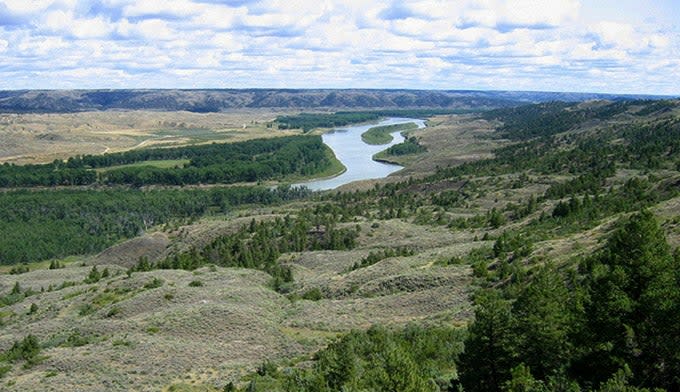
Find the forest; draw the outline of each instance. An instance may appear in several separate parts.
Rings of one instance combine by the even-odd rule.
[[[233,187],[202,190],[168,189],[146,190],[117,188],[93,190],[36,190],[10,191],[0,193],[0,248],[0,264],[14,264],[97,252],[122,240],[136,236],[153,226],[175,221],[180,222],[211,213],[224,213],[236,206],[247,204],[272,204],[307,196],[309,191],[298,188],[283,187],[272,190],[258,187]]]
[[[155,148],[100,155],[75,156],[65,161],[56,160],[52,163],[39,165],[20,165],[6,164],[0,165],[0,188],[47,186],[67,186],[101,184],[106,185],[131,185],[137,187],[150,185],[228,184],[242,182],[255,182],[264,180],[279,179],[292,175],[307,176],[322,172],[333,164],[327,149],[319,136],[288,136],[268,139],[259,139],[242,142],[167,148]],[[147,161],[177,160],[188,159],[189,163],[181,167],[162,168],[142,164]]]

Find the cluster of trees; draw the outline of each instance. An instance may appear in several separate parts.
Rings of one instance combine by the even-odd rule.
[[[333,113],[301,113],[297,115],[283,116],[278,116],[275,121],[278,125],[278,129],[301,129],[306,132],[316,128],[330,128],[344,126],[351,124],[372,121],[385,117],[424,118],[436,115],[451,114],[457,114],[471,111],[472,110],[449,109],[396,109],[390,110],[355,111],[351,112],[345,111],[341,111]]]
[[[36,292],[29,288],[24,290],[18,282],[15,283],[10,292],[0,297],[0,306],[10,306],[17,303],[22,301],[26,298],[36,294]],[[0,326],[2,326],[2,317],[0,317]]]
[[[508,286],[483,290],[476,297],[477,308],[459,365],[460,379],[466,391],[543,391],[618,390],[635,391],[647,388],[664,388],[669,391],[680,389],[680,357],[676,349],[680,343],[680,258],[672,255],[661,229],[651,213],[644,211],[631,217],[611,237],[603,249],[580,264],[579,271],[566,277],[553,268],[544,267],[535,272],[528,283],[519,282],[520,288]],[[617,384],[621,389],[610,388]]]
[[[450,381],[455,375],[455,361],[462,348],[463,330],[444,327],[425,328],[413,325],[401,330],[391,330],[380,327],[374,327],[366,331],[354,331],[340,338],[315,355],[315,363],[310,367],[281,370],[273,363],[264,363],[251,378],[250,383],[241,390],[248,391],[330,392],[335,391],[381,391],[422,392],[447,390],[451,385]],[[233,391],[238,390],[232,385],[224,388]]]
[[[227,267],[241,267],[262,270],[273,276],[273,287],[283,292],[293,280],[293,274],[289,267],[278,262],[279,255],[288,252],[298,252],[312,250],[345,250],[354,248],[358,232],[357,228],[339,228],[331,215],[315,214],[309,210],[303,210],[296,216],[278,217],[272,220],[258,222],[254,220],[248,225],[229,235],[219,237],[200,250],[194,249],[189,252],[176,255],[152,265],[144,259],[131,271],[143,271],[155,268],[168,269],[185,269],[192,270],[207,264],[212,264]]]
[[[279,129],[301,129],[306,132],[316,128],[330,128],[348,125],[350,124],[371,121],[379,119],[381,115],[374,112],[337,112],[335,113],[301,113],[296,115],[284,116],[279,116],[275,119]]]
[[[395,156],[399,156],[413,154],[421,153],[427,151],[427,150],[424,146],[420,145],[416,137],[415,136],[411,136],[406,138],[404,142],[392,146],[385,150],[385,155]]]
[[[501,120],[504,124],[500,129],[502,135],[518,141],[518,143],[495,150],[495,157],[439,170],[437,174],[421,181],[426,182],[453,177],[495,175],[529,171],[542,174],[568,174],[577,176],[589,174],[600,181],[614,174],[616,167],[642,169],[675,168],[680,156],[680,119],[674,118],[652,119],[644,123],[631,122],[590,133],[560,135],[556,134],[573,128],[592,118],[609,118],[611,112],[618,113],[631,106],[656,107],[657,103],[632,101],[627,103],[614,103],[592,109],[578,109],[572,104],[558,103],[535,105],[489,112],[484,115]]]
[[[18,165],[7,163],[0,165],[0,188],[5,188],[31,186],[68,186],[87,185],[95,183],[97,179],[97,172],[81,168],[70,168],[62,167],[61,163],[56,162],[51,164]]]
[[[321,172],[327,169],[332,163],[326,147],[319,136],[289,136],[279,138],[261,139],[229,144],[216,144],[170,148],[161,148],[138,150],[112,154],[80,156],[71,158],[65,162],[55,161],[49,164],[24,166],[5,164],[0,167],[0,187],[16,187],[70,185],[89,185],[97,182],[110,185],[115,184],[127,184],[137,186],[157,184],[176,185],[207,183],[223,183],[252,182],[284,177],[290,175],[300,175],[305,176]],[[151,160],[176,160],[189,158],[189,163],[182,167],[162,168],[142,164]],[[95,168],[111,168],[96,173]]]
[[[651,103],[653,101],[622,101],[601,105],[595,105],[579,107],[574,103],[556,101],[547,103],[526,105],[517,107],[492,110],[483,114],[483,118],[501,120],[503,124],[500,129],[503,136],[515,140],[521,140],[541,136],[548,136],[567,131],[588,120],[599,119],[605,119],[627,111],[634,105]]]
[[[149,166],[142,166],[124,167],[108,170],[100,174],[100,182],[107,184],[130,184],[134,186],[139,186],[152,184],[177,185],[204,183],[212,184],[221,183],[253,182],[272,179],[279,179],[291,175],[307,176],[324,171],[332,164],[326,147],[319,136],[294,136],[289,142],[273,151],[267,151],[233,154],[208,153],[192,159],[189,164],[181,168],[160,168]]]
[[[653,184],[648,179],[634,177],[625,182],[622,186],[607,190],[603,188],[593,193],[580,196],[578,190],[566,195],[567,197],[557,203],[550,214],[543,214],[537,219],[532,220],[524,229],[527,234],[538,239],[547,239],[555,229],[561,234],[574,232],[592,227],[604,218],[618,213],[636,211],[654,204],[662,200],[667,199],[676,193],[672,186]]]
[[[14,264],[97,252],[123,239],[130,238],[151,227],[171,221],[197,217],[210,212],[226,212],[233,206],[244,204],[270,204],[307,196],[309,192],[303,189],[286,187],[271,190],[258,187],[233,187],[204,190],[156,190],[144,191],[131,189],[79,190],[17,191],[0,193],[0,248],[0,264]]]
[[[259,155],[275,153],[291,144],[318,140],[318,137],[310,136],[286,136],[276,138],[256,139],[233,143],[215,143],[209,144],[167,148],[151,148],[99,155],[89,155],[72,157],[62,164],[68,168],[105,168],[113,166],[125,165],[140,162],[156,160],[172,160],[187,159],[191,161],[190,165],[198,167],[208,166],[215,163],[221,163],[232,160],[247,160]]]
[[[34,365],[40,361],[41,346],[39,340],[33,335],[29,334],[23,340],[14,342],[11,348],[4,352],[0,353],[0,362],[15,363],[21,361],[25,361],[24,366],[27,368]],[[10,365],[0,366],[0,377],[4,376],[13,367]]]

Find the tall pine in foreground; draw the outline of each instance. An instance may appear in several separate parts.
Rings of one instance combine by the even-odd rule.
[[[536,377],[544,379],[561,375],[569,363],[572,351],[572,344],[570,340],[571,331],[574,325],[569,292],[562,277],[551,267],[545,267],[540,269],[531,282],[523,291],[513,305],[515,337],[522,362],[528,366]]]
[[[655,388],[663,388],[668,391],[680,391],[680,263],[680,253],[674,257],[659,224],[649,211],[643,211],[626,219],[601,250],[579,265],[580,277],[567,279],[556,269],[549,267],[538,267],[516,297],[500,288],[483,290],[476,298],[475,322],[471,325],[460,364],[460,379],[467,392],[488,391],[643,391]]]
[[[510,376],[510,372],[516,357],[514,336],[512,331],[513,319],[510,302],[502,298],[497,290],[480,291],[475,299],[477,306],[475,313],[475,322],[470,326],[468,339],[465,344],[465,353],[461,356],[460,371],[460,377],[466,391],[475,392],[486,392],[499,391],[501,386]]]
[[[585,353],[581,359],[578,371],[584,380],[593,383],[599,383],[620,369],[628,367],[633,371],[633,383],[643,386],[666,388],[672,390],[680,389],[680,340],[678,304],[680,300],[680,290],[678,284],[678,263],[672,256],[663,232],[653,215],[648,210],[635,215],[613,235],[599,254],[583,263],[582,268],[589,297],[586,303],[587,324],[583,332]]]

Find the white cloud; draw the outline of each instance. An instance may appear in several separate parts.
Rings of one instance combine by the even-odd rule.
[[[238,51],[243,48],[243,44],[240,39],[236,39],[234,35],[230,33],[219,33],[212,36],[211,42],[217,47],[222,49],[234,51]]]
[[[37,37],[28,37],[18,43],[18,48],[22,53],[40,56],[46,55],[52,51],[67,48],[68,44],[65,40],[60,37],[55,37],[49,36],[47,37],[39,36]]]
[[[324,87],[499,88],[600,89],[638,91],[680,91],[678,78],[664,78],[659,75],[679,75],[680,45],[678,30],[649,22],[644,15],[629,15],[623,21],[599,7],[597,17],[592,11],[592,3],[578,0],[409,0],[397,4],[390,0],[264,0],[234,4],[193,0],[100,0],[101,8],[80,0],[0,0],[0,8],[13,27],[0,27],[0,88],[53,87],[55,83],[68,87],[97,85],[101,87],[276,87]]]
[[[191,18],[191,24],[203,27],[218,29],[228,29],[234,27],[239,20],[248,13],[248,9],[244,7],[234,8],[219,6],[213,6],[205,9]]]
[[[49,8],[71,8],[76,4],[76,0],[3,0],[0,4],[4,5],[11,13],[18,14],[33,14],[45,11]]]
[[[437,0],[425,0],[406,3],[413,12],[422,17],[448,20],[457,24],[468,25],[481,25],[489,27],[494,27],[499,25],[534,26],[559,26],[566,22],[572,21],[578,17],[582,3],[578,0],[468,0],[456,1],[455,5],[449,1]]]
[[[155,40],[169,40],[175,38],[176,34],[170,29],[168,24],[166,21],[158,19],[151,19],[143,20],[137,23],[130,23],[127,19],[123,19],[117,26],[117,32],[123,36],[130,37],[137,37],[152,41]]]
[[[63,33],[78,38],[93,38],[104,37],[110,34],[113,29],[110,23],[101,16],[90,18],[77,18],[72,11],[64,11],[60,10],[50,12],[45,16],[43,26],[48,30],[58,33]]]
[[[581,5],[579,0],[551,0],[547,2],[543,0],[506,0],[501,2],[498,5],[500,17],[498,22],[516,25],[537,25],[560,26],[567,22],[574,20],[578,17]]]
[[[602,21],[590,27],[590,31],[597,36],[605,47],[612,47],[624,50],[633,51],[641,51],[667,47],[669,44],[669,39],[659,34],[649,34],[636,30],[635,27],[629,24],[607,21]]]
[[[172,15],[180,17],[186,17],[200,13],[205,6],[199,3],[195,3],[188,0],[164,0],[160,1],[156,0],[137,0],[123,6],[123,15],[128,17],[164,15]]]

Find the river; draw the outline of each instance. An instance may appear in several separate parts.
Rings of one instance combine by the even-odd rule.
[[[305,186],[314,191],[334,189],[340,186],[355,181],[382,178],[403,168],[399,165],[374,161],[371,156],[405,140],[398,130],[392,133],[393,139],[391,143],[380,145],[371,145],[364,143],[360,135],[372,127],[404,123],[416,123],[420,129],[425,127],[425,121],[420,119],[400,118],[389,118],[376,124],[360,125],[335,129],[322,135],[323,142],[331,148],[339,161],[346,167],[346,171],[339,175],[334,177],[296,184],[296,186]]]

